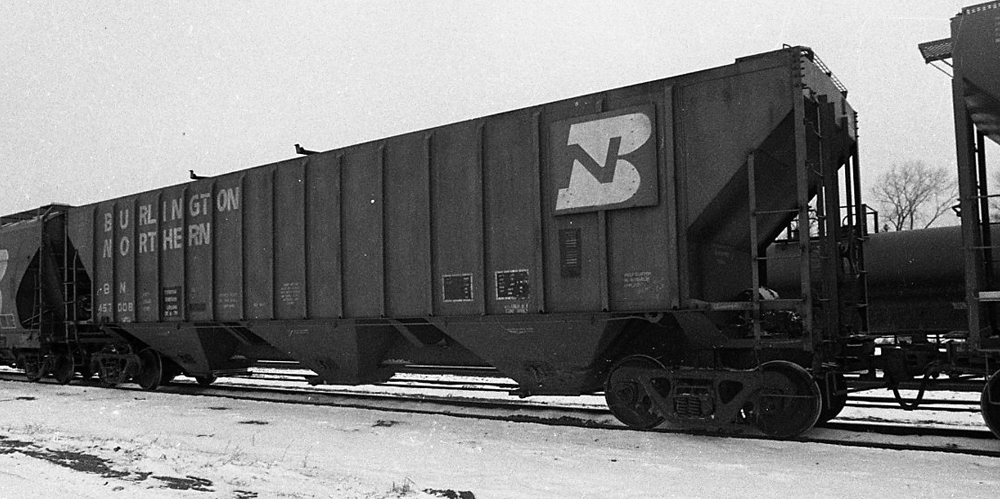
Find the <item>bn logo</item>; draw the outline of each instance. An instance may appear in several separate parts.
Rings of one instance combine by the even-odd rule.
[[[658,203],[658,190],[653,119],[654,111],[652,104],[557,122],[552,125],[552,165],[555,184],[558,189],[555,212],[559,214],[654,205]]]

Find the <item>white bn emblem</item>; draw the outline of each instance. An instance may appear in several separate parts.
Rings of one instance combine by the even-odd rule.
[[[560,141],[565,137],[565,145],[558,145],[562,151],[556,158],[557,185],[565,186],[558,189],[555,212],[572,212],[619,208],[655,204],[657,195],[655,155],[652,145],[643,149],[653,135],[653,123],[650,117],[651,112],[637,112],[633,109],[602,114],[603,118],[575,123],[565,122],[555,125],[559,131],[553,138]],[[566,182],[565,170],[569,169],[568,186]]]

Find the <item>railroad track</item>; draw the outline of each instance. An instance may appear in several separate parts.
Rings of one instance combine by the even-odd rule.
[[[158,392],[231,399],[324,406],[403,413],[445,415],[451,417],[589,428],[617,431],[632,431],[614,418],[599,396],[514,398],[507,395],[510,384],[502,381],[493,382],[444,379],[434,382],[424,379],[403,379],[372,387],[338,387],[301,385],[302,375],[267,373],[247,378],[222,378],[213,386],[205,387],[183,378],[159,388]],[[792,440],[798,442],[881,449],[950,453],[1000,458],[1000,442],[984,427],[927,426],[904,423],[885,418],[867,416],[856,420],[836,419]],[[690,434],[716,437],[767,440],[772,439],[749,429],[738,434],[659,427],[648,431],[670,434]],[[22,374],[12,371],[0,371],[0,380],[26,381]],[[894,399],[879,397],[856,397],[861,404],[880,403]],[[140,391],[136,385],[126,384],[118,389]],[[295,379],[299,386],[281,386]],[[957,402],[949,405],[959,406],[965,402]],[[99,382],[86,382],[98,386]]]
[[[920,403],[918,410],[930,410],[942,412],[963,412],[980,413],[979,400],[975,400],[924,399]],[[865,408],[902,409],[893,397],[857,396],[849,397],[847,405],[850,407]]]

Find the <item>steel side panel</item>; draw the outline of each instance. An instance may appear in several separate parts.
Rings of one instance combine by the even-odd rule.
[[[386,315],[392,317],[417,317],[428,314],[426,294],[431,287],[427,265],[430,260],[430,211],[429,174],[426,161],[426,141],[422,135],[414,134],[395,138],[386,144],[385,194],[386,308]]]
[[[305,211],[304,187],[305,177],[304,160],[285,165],[276,171],[275,180],[275,283],[275,317],[279,319],[301,319],[306,317],[307,290],[305,274],[306,270]]]
[[[113,291],[115,305],[114,316],[116,322],[135,322],[135,251],[134,247],[135,235],[135,220],[136,200],[134,196],[116,201],[114,219],[115,227],[115,235],[113,243],[114,274]]]
[[[273,319],[273,244],[274,238],[273,215],[273,177],[274,167],[249,170],[245,179],[244,190],[246,191],[244,207],[244,291],[246,319]]]
[[[536,227],[537,204],[530,202],[537,180],[534,163],[532,115],[527,111],[498,116],[487,122],[485,129],[485,165],[484,172],[487,235],[486,296],[488,314],[524,313],[537,311],[537,295],[544,291],[538,286],[542,282],[540,270],[535,263],[535,248],[540,238],[540,227]],[[504,297],[498,287],[498,274],[511,275],[522,270],[527,271],[526,290],[514,292],[504,288]]]
[[[306,232],[307,256],[306,267],[308,315],[312,318],[335,318],[341,316],[340,299],[336,286],[340,281],[340,264],[338,248],[340,247],[340,220],[339,216],[340,196],[338,180],[340,175],[336,156],[332,154],[311,155],[306,168],[306,207],[307,213]]]
[[[136,322],[157,322],[160,317],[160,294],[159,275],[160,235],[161,205],[159,191],[140,194],[137,199],[136,216],[136,242],[135,246],[136,256]]]
[[[479,144],[480,134],[477,122],[467,122],[440,128],[434,133],[433,143],[433,216],[434,290],[434,308],[437,315],[464,315],[481,314],[484,306],[483,295],[483,265],[482,188]],[[453,284],[456,280],[471,279],[471,287],[468,293],[456,293],[446,297],[445,288],[446,279]]]
[[[244,319],[244,301],[243,278],[244,273],[243,250],[244,241],[243,234],[243,220],[245,209],[243,186],[244,173],[222,176],[216,180],[214,208],[215,212],[212,233],[214,249],[214,315],[217,320],[231,321]]]
[[[380,291],[382,278],[382,246],[381,242],[382,220],[382,188],[380,184],[380,168],[378,152],[374,146],[351,148],[343,157],[343,186],[342,221],[343,238],[342,242],[344,263],[343,268],[343,293],[345,317],[377,317],[381,314],[382,298]]]
[[[185,197],[186,220],[184,231],[184,245],[187,292],[186,317],[192,321],[205,321],[213,319],[214,298],[213,293],[213,274],[214,270],[212,238],[214,212],[213,208],[214,190],[214,181],[199,181],[189,185]]]
[[[160,268],[159,304],[161,321],[181,321],[185,319],[186,295],[184,247],[185,215],[184,202],[185,186],[178,186],[163,190],[160,199],[160,230],[158,239]]]
[[[115,267],[114,252],[115,233],[114,229],[115,205],[114,200],[97,204],[94,226],[96,243],[94,248],[95,252],[95,269],[93,278],[95,286],[95,294],[93,301],[96,322],[104,321],[113,322],[115,305],[114,294],[114,275]]]

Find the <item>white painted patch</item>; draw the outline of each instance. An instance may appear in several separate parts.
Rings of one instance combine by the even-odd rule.
[[[570,125],[567,145],[579,145],[602,169],[614,168],[612,180],[605,183],[600,181],[578,160],[574,160],[568,188],[559,189],[557,199],[557,210],[610,205],[628,201],[638,192],[642,180],[638,170],[631,162],[620,157],[635,151],[648,141],[652,134],[652,124],[649,117],[640,112]],[[621,138],[619,149],[615,158],[607,158],[611,143],[614,138]]]

